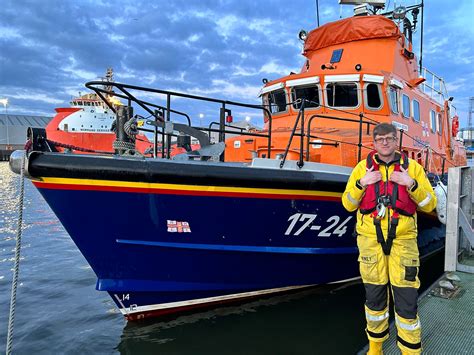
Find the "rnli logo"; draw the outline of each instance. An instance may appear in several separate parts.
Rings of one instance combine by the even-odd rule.
[[[188,222],[184,221],[167,220],[167,231],[173,233],[191,233],[191,230]]]

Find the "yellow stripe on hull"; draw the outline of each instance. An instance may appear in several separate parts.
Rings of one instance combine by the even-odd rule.
[[[217,192],[230,193],[263,194],[288,195],[297,195],[318,196],[333,197],[340,198],[343,193],[322,191],[304,190],[274,189],[256,188],[229,187],[219,186],[196,185],[174,184],[155,183],[135,182],[108,180],[78,179],[45,177],[41,179],[43,183],[50,184],[75,185],[88,186],[97,186],[118,187],[144,189],[178,190],[187,191]]]

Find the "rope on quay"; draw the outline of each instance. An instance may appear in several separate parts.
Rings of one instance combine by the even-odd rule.
[[[16,301],[16,295],[19,272],[20,256],[21,244],[22,228],[23,212],[24,190],[24,174],[25,152],[22,157],[20,175],[20,192],[18,206],[18,225],[16,239],[15,258],[13,275],[9,317],[7,338],[6,351],[6,355],[12,355],[13,337],[13,331],[15,311]]]

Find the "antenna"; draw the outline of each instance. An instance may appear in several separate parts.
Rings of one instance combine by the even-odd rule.
[[[474,97],[470,97],[469,100],[469,107],[468,124],[467,131],[468,129],[468,134],[469,146],[471,147],[473,146],[472,137],[472,133],[473,129],[472,124],[472,116],[474,112]]]
[[[112,83],[114,82],[113,73],[113,68],[107,68],[106,73],[105,79],[104,89],[109,92],[111,92],[113,91],[113,87],[111,85],[107,85],[107,83]]]
[[[316,4],[317,20],[317,27],[321,26],[320,25],[319,18],[319,2],[320,1],[316,0]]]
[[[422,64],[423,52],[423,36],[424,18],[424,2],[425,1],[421,0],[421,24],[420,43],[420,52],[419,61],[420,73],[421,73],[423,68]]]

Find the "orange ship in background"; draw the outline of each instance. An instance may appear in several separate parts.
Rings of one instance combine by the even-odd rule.
[[[418,11],[401,7],[383,15],[372,15],[369,10],[360,12],[361,7],[355,7],[356,16],[326,24],[308,33],[301,31],[300,38],[304,44],[303,55],[307,58],[299,74],[294,73],[273,81],[264,80],[265,85],[261,91],[264,106],[272,112],[271,126],[267,116],[264,131],[272,130],[272,142],[271,157],[298,160],[302,152],[307,161],[347,166],[352,167],[373,148],[369,123],[390,122],[402,130],[400,148],[411,158],[424,165],[427,171],[438,174],[446,172],[448,167],[466,164],[465,147],[455,139],[456,121],[455,109],[444,85],[444,81],[420,65],[420,69],[413,49],[412,34],[416,27]],[[251,161],[256,157],[266,157],[268,142],[265,138],[244,139],[237,137],[226,140],[226,161]],[[289,145],[288,139],[293,129],[305,138],[305,151],[300,150],[301,138],[295,135]],[[363,128],[359,142],[359,131],[363,121]],[[303,100],[305,104],[304,112],[300,115]],[[411,11],[412,20],[407,19]],[[369,8],[363,4],[364,10]]]
[[[102,152],[114,153],[113,144],[116,138],[116,134],[113,130],[113,125],[116,118],[116,115],[98,95],[94,93],[90,93],[71,99],[71,106],[66,108],[55,108],[56,114],[46,127],[46,132],[49,140],[55,144],[57,150],[62,151],[66,149],[88,153]],[[152,151],[153,143],[143,134],[136,135],[136,150],[143,154]],[[112,88],[106,84],[113,82],[113,71],[109,68],[107,71],[104,83],[104,87],[111,92]],[[111,95],[105,97],[115,108],[122,105],[119,99]]]

